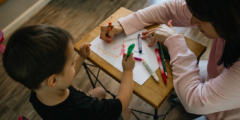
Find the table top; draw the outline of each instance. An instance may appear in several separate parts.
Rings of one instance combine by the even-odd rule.
[[[147,80],[142,86],[134,82],[134,93],[143,100],[149,104],[156,109],[160,108],[160,107],[169,96],[170,96],[173,89],[173,77],[171,67],[169,63],[169,60],[166,60],[165,62],[168,75],[167,82],[167,86],[165,86],[160,73],[160,69],[158,68],[155,72],[157,75],[159,79],[159,83],[158,83],[150,76]],[[122,17],[124,17],[132,13],[133,12],[125,8],[122,7],[119,9],[93,30],[78,42],[74,45],[75,50],[79,52],[79,47],[84,43],[91,43],[96,37],[100,35],[100,30],[101,26],[107,24],[110,20],[113,24],[115,22]],[[91,50],[88,60],[105,72],[113,78],[119,82],[121,82],[122,72],[120,71],[102,58],[98,55],[92,51]],[[206,47],[190,39],[185,37],[186,42],[189,48],[196,56],[199,59],[206,49]],[[146,29],[150,29],[156,27],[156,25],[154,25],[150,27],[146,27]]]

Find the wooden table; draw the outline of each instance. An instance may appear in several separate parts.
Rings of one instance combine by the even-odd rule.
[[[164,85],[160,72],[160,71],[159,67],[155,72],[158,76],[159,80],[159,83],[156,83],[154,79],[150,76],[148,79],[142,86],[134,82],[134,93],[157,110],[160,108],[160,107],[164,102],[170,95],[173,89],[173,79],[171,67],[169,64],[169,60],[165,61],[168,74],[167,82],[167,86]],[[122,17],[124,17],[132,13],[132,11],[126,9],[122,7],[119,9],[93,30],[78,42],[74,45],[76,51],[79,51],[79,47],[84,43],[91,43],[96,37],[100,35],[100,27],[103,25],[108,24],[109,21],[113,22],[113,23]],[[119,82],[121,82],[122,72],[120,71],[102,58],[92,51],[91,50],[89,58],[87,59],[97,66],[102,70]],[[185,37],[186,42],[189,48],[197,57],[199,59],[200,57],[206,49],[206,47],[190,39]],[[157,26],[150,26],[152,27],[148,27],[145,29],[150,29]]]

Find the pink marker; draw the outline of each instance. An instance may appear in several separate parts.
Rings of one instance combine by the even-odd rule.
[[[142,58],[134,57],[133,57],[135,60],[142,61]]]
[[[159,49],[155,49],[155,51],[159,65],[162,77],[165,85],[167,85],[166,76],[166,75],[163,68],[162,61],[160,56]]]

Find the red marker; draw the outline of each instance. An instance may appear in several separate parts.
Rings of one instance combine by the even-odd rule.
[[[111,30],[112,28],[112,23],[110,22],[109,21],[108,30],[108,34]],[[108,43],[110,43],[110,40],[108,40]]]
[[[162,61],[160,56],[159,49],[155,49],[155,51],[159,65],[161,72],[162,77],[165,84],[166,85],[167,85],[166,76],[165,72],[164,71],[163,66],[161,61]]]

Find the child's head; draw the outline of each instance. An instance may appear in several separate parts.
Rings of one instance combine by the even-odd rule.
[[[72,42],[72,38],[70,34],[66,31],[58,27],[47,25],[34,25],[26,27],[19,29],[13,33],[8,42],[5,51],[3,55],[3,64],[8,75],[14,80],[19,82],[31,90],[35,90],[39,88],[41,83],[45,82],[52,87],[51,85],[55,85],[57,79],[67,79],[72,80],[75,74],[73,57],[74,48]],[[65,81],[57,81],[62,83]],[[67,87],[65,86],[59,86],[62,87]]]

